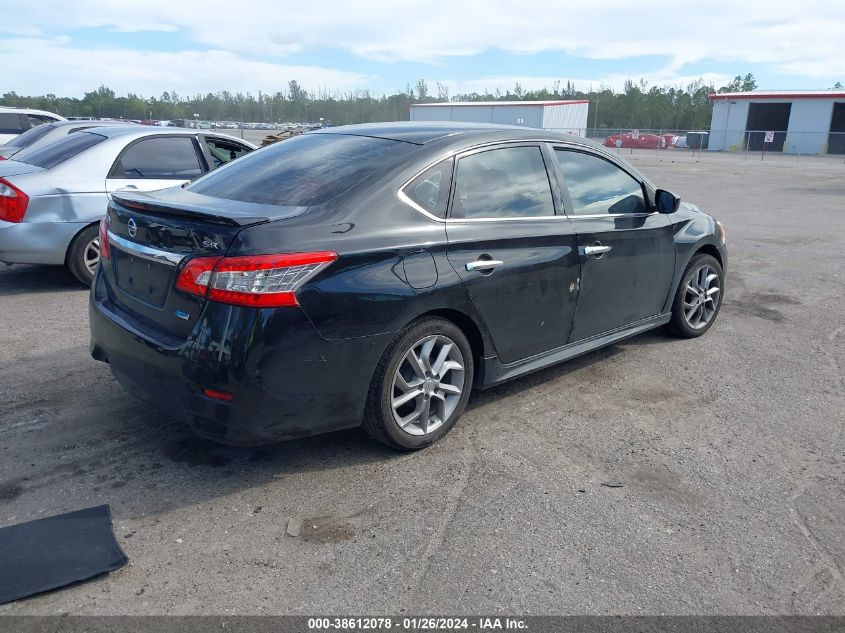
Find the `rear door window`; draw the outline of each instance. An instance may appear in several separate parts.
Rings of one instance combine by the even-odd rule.
[[[211,137],[205,137],[203,141],[206,145],[212,160],[212,169],[232,161],[250,152],[252,149],[245,145],[227,139]]]
[[[0,112],[0,133],[9,134],[20,134],[24,129],[21,119],[18,113]]]
[[[519,146],[494,149],[471,154],[459,159],[456,174],[455,192],[451,215],[452,219],[494,219],[554,216],[555,212],[549,180],[541,149],[537,146]]]
[[[31,126],[34,127],[41,125],[45,123],[49,123],[55,121],[56,119],[42,115],[28,114],[28,120]]]
[[[129,146],[115,163],[108,177],[127,179],[161,179],[190,180],[202,174],[202,169],[193,138],[162,136],[143,139]]]
[[[24,148],[14,155],[14,160],[48,169],[53,167],[104,141],[106,137],[95,133],[85,131],[70,135],[45,145],[32,148]]]

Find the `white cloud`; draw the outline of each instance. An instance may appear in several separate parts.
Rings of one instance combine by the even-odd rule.
[[[807,0],[803,2],[712,0],[693,4],[667,0],[633,3],[628,0],[593,0],[589,3],[566,3],[559,0],[534,0],[520,3],[509,0],[430,0],[424,4],[410,0],[374,0],[354,2],[331,0],[308,3],[279,3],[245,0],[233,5],[229,0],[146,0],[142,6],[108,0],[77,0],[70,6],[57,0],[44,0],[16,6],[14,19],[5,20],[0,30],[13,34],[79,27],[105,27],[125,31],[165,30],[180,29],[199,42],[233,51],[280,55],[314,47],[338,47],[358,55],[389,59],[429,60],[476,53],[494,47],[518,53],[560,50],[592,58],[613,59],[639,55],[667,55],[685,63],[703,59],[733,59],[759,63],[788,64],[799,62],[840,63],[845,57],[845,13],[839,0]]]
[[[15,38],[52,38],[76,28],[104,28],[119,32],[178,32],[194,50],[178,54],[117,52],[131,67],[124,83],[140,78],[152,82],[145,69],[156,69],[162,88],[165,76],[185,84],[232,88],[229,79],[246,88],[247,69],[258,77],[247,82],[254,92],[265,78],[272,83],[292,69],[284,64],[286,56],[329,48],[379,62],[422,61],[445,70],[450,59],[497,48],[514,54],[559,51],[578,57],[609,60],[654,55],[671,61],[663,71],[651,74],[673,84],[687,81],[687,64],[711,60],[743,67],[752,64],[766,65],[776,72],[814,78],[828,82],[845,79],[845,13],[840,0],[744,0],[710,0],[694,3],[660,0],[636,3],[629,0],[593,0],[586,2],[487,0],[429,0],[425,3],[408,0],[329,0],[291,3],[244,0],[234,4],[227,0],[146,0],[142,5],[104,0],[76,0],[70,5],[60,0],[43,0],[33,3],[17,3],[11,18],[0,23],[0,32]],[[71,73],[65,79],[77,85],[105,82],[117,87],[121,69],[114,64],[94,64],[109,71],[104,77],[59,58],[58,64]],[[358,75],[323,69],[300,71],[302,83],[365,87]],[[13,73],[15,89],[22,84],[35,85],[28,75],[60,79],[64,76],[31,63],[27,73]],[[51,50],[74,61],[92,61],[85,51],[55,47]],[[594,81],[618,85],[619,77],[599,77]],[[4,69],[18,69],[5,56],[0,63]],[[260,57],[283,65],[250,61]],[[8,70],[3,71],[4,84],[10,84]],[[40,82],[36,92],[51,84]],[[532,74],[527,69],[525,86]]]
[[[372,77],[315,66],[277,64],[251,60],[232,52],[217,50],[200,50],[177,52],[153,52],[124,49],[84,50],[67,46],[63,39],[0,39],[0,58],[7,67],[26,70],[16,74],[13,84],[6,75],[4,83],[21,94],[41,94],[47,92],[59,95],[79,95],[104,83],[118,94],[134,93],[157,97],[164,89],[175,91],[183,96],[226,89],[231,93],[286,90],[289,80],[295,79],[308,90],[327,88],[334,90],[354,89],[371,81]]]

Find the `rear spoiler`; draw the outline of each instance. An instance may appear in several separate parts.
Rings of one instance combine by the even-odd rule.
[[[151,214],[165,217],[199,221],[230,226],[248,226],[270,221],[271,217],[228,213],[205,206],[181,203],[176,204],[135,193],[127,194],[122,192],[118,194],[111,194],[112,202],[126,209],[140,211],[146,214]]]

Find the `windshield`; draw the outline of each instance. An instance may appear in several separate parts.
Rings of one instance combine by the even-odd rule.
[[[324,204],[347,193],[357,186],[382,172],[384,167],[418,149],[415,145],[394,140],[339,134],[306,134],[284,141],[280,141],[265,149],[251,153],[218,169],[186,186],[189,190],[203,195],[240,201],[281,206],[311,206]]]
[[[14,155],[14,160],[47,169],[51,168],[63,162],[89,148],[105,140],[107,137],[91,132],[80,131],[45,145],[32,148],[23,149]]]
[[[7,143],[7,146],[12,147],[23,148],[28,146],[47,135],[54,127],[48,124],[41,124],[19,135]]]

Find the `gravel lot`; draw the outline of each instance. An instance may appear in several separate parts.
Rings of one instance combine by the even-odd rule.
[[[117,535],[132,564],[94,581],[1,607],[0,614],[388,613],[845,614],[845,390],[845,167],[840,159],[743,161],[743,157],[642,152],[632,157],[655,181],[707,209],[727,225],[731,256],[726,301],[718,322],[704,338],[686,342],[650,333],[473,397],[461,423],[441,444],[416,454],[397,454],[353,431],[256,449],[230,449],[195,438],[185,428],[125,394],[104,365],[88,357],[87,296],[62,269],[15,265],[0,272],[0,526],[109,502]],[[300,537],[285,536],[289,519],[304,521]]]

